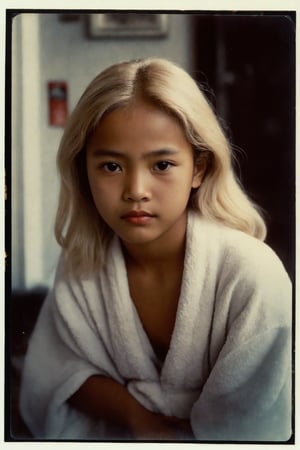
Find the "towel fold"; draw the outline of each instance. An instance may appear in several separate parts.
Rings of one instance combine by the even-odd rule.
[[[135,398],[149,410],[167,415],[190,419],[196,439],[215,441],[285,441],[291,436],[291,283],[279,259],[268,246],[245,234],[208,221],[191,212],[188,219],[184,272],[175,325],[166,359],[162,363],[156,356],[130,296],[125,263],[119,241],[115,236],[108,251],[106,268],[93,276],[81,279],[65,278],[63,256],[59,264],[53,289],[46,300],[31,339],[25,363],[21,393],[21,411],[26,424],[36,437],[44,439],[107,439],[106,425],[83,415],[68,404],[67,400],[90,375],[99,374],[108,376],[124,385]]]

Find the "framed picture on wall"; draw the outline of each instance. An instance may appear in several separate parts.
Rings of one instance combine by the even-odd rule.
[[[168,25],[168,14],[136,13],[116,13],[97,14],[89,14],[87,19],[88,23],[88,34],[91,38],[114,37],[132,37],[136,36],[141,37],[141,36],[150,37],[163,37],[167,35]]]

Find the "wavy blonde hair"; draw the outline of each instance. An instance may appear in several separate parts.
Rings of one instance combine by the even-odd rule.
[[[103,71],[89,84],[71,115],[63,135],[58,152],[57,163],[61,181],[59,204],[56,217],[55,231],[56,239],[65,251],[67,266],[75,274],[89,273],[98,269],[103,262],[106,248],[113,233],[101,218],[94,204],[87,179],[85,156],[85,146],[88,138],[94,130],[105,113],[126,105],[138,97],[148,100],[173,115],[180,121],[187,139],[194,148],[195,154],[208,158],[207,170],[200,188],[193,193],[190,200],[189,207],[198,211],[205,217],[242,231],[263,240],[266,234],[266,227],[258,209],[249,199],[242,189],[233,172],[231,148],[212,108],[197,84],[184,70],[168,60],[156,58],[117,63]]]

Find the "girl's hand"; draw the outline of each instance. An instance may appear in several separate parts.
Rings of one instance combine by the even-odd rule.
[[[179,419],[175,417],[170,417],[159,414],[153,413],[147,410],[146,409],[143,413],[133,419],[129,420],[130,431],[135,439],[146,440],[191,440],[195,438],[188,420]]]

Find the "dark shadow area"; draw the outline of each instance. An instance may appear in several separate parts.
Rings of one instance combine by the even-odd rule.
[[[194,70],[199,82],[209,85],[212,91],[209,95],[210,101],[215,105],[218,115],[228,124],[227,134],[232,142],[237,160],[237,172],[247,192],[254,201],[263,209],[268,228],[267,242],[276,252],[283,262],[292,279],[294,279],[295,245],[295,13],[274,13],[197,15],[193,17],[194,49]]]
[[[13,292],[11,298],[11,322],[9,341],[10,345],[9,360],[9,375],[8,380],[9,384],[10,406],[9,416],[10,420],[10,426],[9,433],[11,438],[18,440],[30,439],[33,437],[21,417],[19,410],[19,399],[21,375],[24,359],[27,349],[29,339],[33,329],[41,307],[46,296],[47,292],[46,288],[37,288],[33,290]]]

